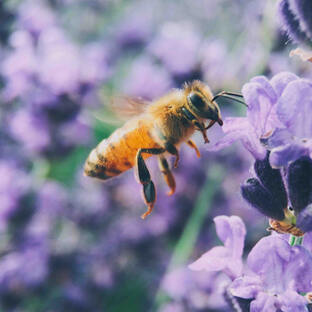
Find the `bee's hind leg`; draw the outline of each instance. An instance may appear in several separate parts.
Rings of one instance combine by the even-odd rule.
[[[170,188],[170,192],[169,190],[168,195],[170,195],[174,194],[176,186],[175,180],[173,175],[171,171],[168,163],[166,159],[163,155],[160,155],[159,158],[159,167],[161,172],[162,172],[164,179],[169,187]]]
[[[199,157],[200,159],[201,155],[200,152],[197,147],[195,143],[190,139],[187,141],[187,145],[194,149],[195,149],[195,150],[197,157]]]
[[[156,198],[156,190],[153,182],[151,179],[149,171],[142,156],[142,153],[153,154],[158,155],[156,154],[161,154],[165,152],[165,150],[161,148],[152,148],[150,149],[146,148],[142,148],[137,152],[136,159],[136,170],[139,181],[143,186],[143,197],[148,209],[145,213],[141,215],[141,218],[144,219],[152,212],[153,208]]]

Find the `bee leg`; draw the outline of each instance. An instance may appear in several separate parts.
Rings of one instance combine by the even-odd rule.
[[[200,152],[197,147],[195,143],[191,140],[191,139],[187,141],[187,146],[188,144],[191,148],[195,149],[197,157],[200,158],[201,156]]]
[[[152,212],[153,208],[156,198],[156,190],[153,182],[151,179],[149,171],[142,156],[142,153],[153,154],[161,154],[165,152],[165,149],[160,148],[156,148],[148,149],[142,148],[144,149],[139,149],[139,150],[136,156],[136,166],[137,176],[139,180],[139,181],[143,186],[143,197],[148,209],[147,210],[140,218],[144,219]]]
[[[206,131],[208,129],[206,129],[204,124],[197,121],[198,120],[193,120],[192,122],[196,128],[196,129],[202,133],[204,139],[204,143],[209,143],[209,140],[207,136]]]
[[[179,152],[175,146],[171,143],[169,142],[165,142],[165,147],[166,151],[175,156],[174,168],[178,168],[177,167],[179,160]]]
[[[159,155],[159,167],[161,172],[162,172],[164,179],[169,187],[170,189],[170,191],[168,193],[169,196],[173,194],[175,191],[176,185],[174,177],[169,167],[169,165],[166,159],[162,154],[160,157]]]

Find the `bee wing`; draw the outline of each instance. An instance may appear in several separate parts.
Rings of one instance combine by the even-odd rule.
[[[123,120],[126,120],[137,115],[144,113],[146,109],[150,102],[147,101],[140,97],[122,96],[119,96],[112,98],[110,108],[111,106],[112,112],[116,114],[116,116]]]
[[[126,121],[135,116],[143,113],[150,102],[147,101],[139,97],[121,96],[116,96],[112,98],[106,98],[105,102],[109,104],[105,107],[105,106],[99,111],[91,113],[93,118],[106,124],[113,126],[121,126]]]

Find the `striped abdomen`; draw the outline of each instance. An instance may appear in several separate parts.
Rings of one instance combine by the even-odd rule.
[[[150,132],[152,126],[151,121],[137,120],[127,122],[123,127],[118,129],[108,138],[100,142],[96,148],[92,150],[86,161],[84,169],[84,173],[88,176],[94,177],[105,180],[118,175],[123,172],[133,167],[135,163],[136,154],[140,148],[157,148],[161,147],[152,139]],[[144,154],[144,159],[150,156],[145,154]]]

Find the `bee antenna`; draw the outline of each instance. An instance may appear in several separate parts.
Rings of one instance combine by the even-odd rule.
[[[222,91],[213,97],[212,101],[215,101],[217,98],[222,97],[234,100],[235,101],[242,104],[247,107],[249,106],[243,101],[236,98],[237,97],[243,98],[243,95],[239,93],[230,92]]]

